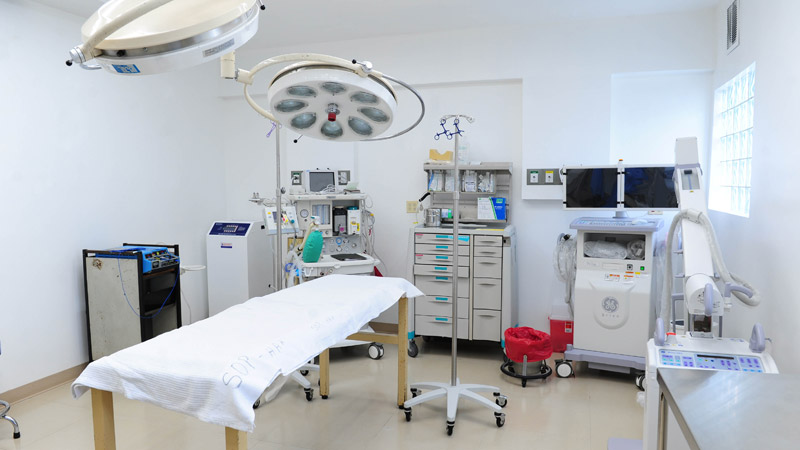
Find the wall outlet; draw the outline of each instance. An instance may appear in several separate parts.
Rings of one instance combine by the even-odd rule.
[[[539,171],[537,170],[529,170],[529,175],[528,184],[530,185],[535,184],[539,184]]]
[[[416,213],[418,208],[418,202],[414,200],[410,201],[406,201],[406,212],[409,213]]]
[[[548,184],[552,184],[554,181],[554,171],[550,170],[545,172],[545,183]]]

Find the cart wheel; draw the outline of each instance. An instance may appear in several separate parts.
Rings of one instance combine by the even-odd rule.
[[[303,376],[307,376],[309,373],[309,371],[307,370],[300,370],[299,373]]]
[[[310,402],[311,400],[312,402],[314,390],[310,388],[306,389],[304,389],[305,393],[306,400]]]
[[[527,379],[522,378],[524,379],[521,380],[521,384],[523,388],[525,388],[527,384]]]
[[[494,395],[496,398],[496,404],[501,407],[501,408],[506,406],[507,404],[507,396],[503,395],[498,392],[494,393]]]
[[[417,388],[412,388],[410,389],[412,396],[412,398],[416,397],[420,394],[420,390]]]
[[[370,345],[368,349],[368,355],[371,359],[376,360],[380,359],[383,356],[384,352],[383,346],[381,344],[373,342]]]
[[[495,412],[496,423],[497,427],[502,427],[505,423],[505,413],[499,413]]]
[[[327,400],[328,399],[328,395],[321,395],[321,397],[323,400]]]
[[[260,406],[261,400],[259,397],[253,404],[253,409],[257,409]]]
[[[637,387],[640,391],[644,391],[645,389],[645,382],[646,382],[644,373],[641,373],[637,375],[635,379],[635,383]]]
[[[574,372],[572,366],[570,362],[565,360],[561,360],[556,363],[556,373],[559,378],[566,378],[572,376]]]
[[[407,422],[410,422],[412,416],[412,412],[411,408],[406,408],[404,409],[405,417]]]
[[[417,356],[419,350],[415,341],[411,340],[410,342],[409,340],[408,351],[408,355],[413,358]]]
[[[447,430],[447,435],[450,436],[453,434],[454,425],[454,421],[453,423],[448,422],[447,425],[446,432]]]

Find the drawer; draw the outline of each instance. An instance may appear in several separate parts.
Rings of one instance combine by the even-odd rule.
[[[474,253],[476,257],[493,257],[502,258],[503,254],[503,248],[501,247],[479,246],[475,246]]]
[[[431,336],[452,337],[452,319],[448,317],[415,315],[415,334],[423,336]],[[469,319],[458,319],[457,336],[460,339],[468,339],[469,335]]]
[[[417,253],[415,256],[415,264],[429,264],[452,265],[453,257],[452,255],[431,254]],[[465,267],[469,267],[469,256],[462,256],[460,253],[459,258],[459,266]]]
[[[475,309],[473,312],[473,331],[472,335],[474,340],[478,340],[501,341],[501,315],[500,311]]]
[[[502,258],[488,257],[474,257],[474,277],[495,278],[502,278]]]
[[[451,244],[452,246],[453,237],[452,233],[448,234],[422,233],[415,233],[415,243],[420,244]],[[462,245],[470,243],[470,235],[459,235],[459,241]]]
[[[429,316],[452,317],[452,301],[450,296],[425,296],[416,298],[415,313],[421,315]],[[469,298],[459,298],[458,305],[458,318],[469,319]],[[464,295],[468,295],[466,292]]]
[[[446,276],[418,275],[414,277],[414,283],[417,288],[425,294],[431,296],[443,296],[452,297],[452,276]],[[469,278],[465,277],[458,277],[458,290],[459,296],[468,297],[469,293]]]
[[[502,302],[502,282],[500,279],[492,278],[479,278],[475,277],[473,281],[473,288],[474,308],[478,308],[500,310]]]
[[[441,254],[439,255],[450,254],[450,256],[453,252],[452,244],[415,244],[415,253],[434,254]],[[469,245],[463,245],[463,243],[459,247],[459,255],[470,255]]]
[[[413,273],[416,275],[444,275],[448,276],[452,275],[453,271],[452,265],[437,265],[415,264]],[[458,276],[468,278],[469,276],[469,267],[459,267],[458,272]]]
[[[502,247],[502,236],[484,236],[478,235],[474,237],[474,242],[476,246],[489,246]]]

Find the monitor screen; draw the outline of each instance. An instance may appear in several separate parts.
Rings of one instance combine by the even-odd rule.
[[[624,208],[657,209],[678,209],[678,204],[673,177],[674,167],[670,166],[662,167],[624,167]]]
[[[331,171],[332,172],[319,172],[309,171],[308,174],[309,183],[308,190],[310,192],[320,192],[325,190],[329,185],[335,188],[336,184],[335,179],[335,173]]]
[[[593,208],[616,209],[618,198],[618,176],[616,167],[610,168],[568,168],[566,177],[565,194],[565,208]]]

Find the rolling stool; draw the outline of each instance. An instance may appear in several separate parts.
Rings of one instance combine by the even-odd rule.
[[[533,379],[545,379],[552,374],[552,369],[547,365],[546,361],[553,353],[550,337],[547,333],[528,327],[507,328],[504,333],[505,341],[505,361],[500,368],[503,373],[509,376],[522,379],[522,388],[526,387],[527,381]],[[532,374],[528,374],[528,362],[539,362],[538,371],[534,370]],[[514,367],[514,362],[522,364],[522,373],[518,374]]]
[[[19,429],[17,421],[13,418],[7,415],[7,413],[10,409],[10,405],[7,402],[0,400],[0,414],[0,418],[4,419],[8,421],[12,424],[14,429],[13,438],[15,439],[19,439],[21,435]]]

